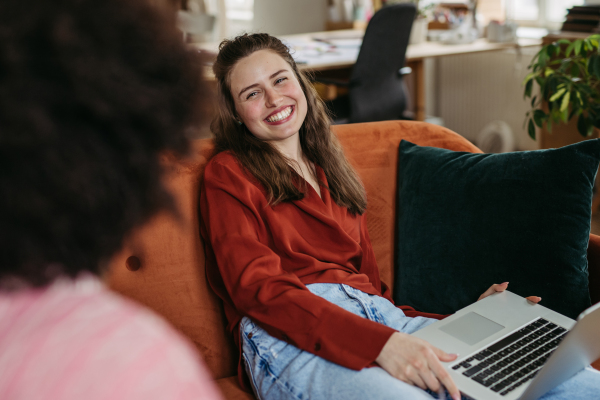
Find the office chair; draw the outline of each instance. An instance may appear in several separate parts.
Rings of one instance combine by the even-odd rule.
[[[416,14],[416,7],[411,3],[402,3],[381,8],[372,18],[367,27],[356,63],[353,67],[349,81],[344,83],[337,80],[322,78],[315,78],[318,82],[348,87],[348,94],[326,102],[334,117],[334,124],[402,119],[410,119],[406,113],[408,97],[403,75],[410,73],[410,68],[405,67],[405,55],[413,22]]]

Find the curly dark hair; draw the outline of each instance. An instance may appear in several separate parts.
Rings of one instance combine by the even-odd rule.
[[[16,278],[33,286],[44,286],[60,275],[75,276],[82,271],[100,274],[102,264],[121,247],[124,236],[160,209],[172,206],[171,198],[160,183],[161,168],[158,155],[165,150],[182,156],[189,150],[188,134],[210,120],[208,104],[203,98],[208,95],[202,79],[202,55],[184,46],[181,33],[175,28],[175,14],[142,0],[1,0],[0,8],[0,282]]]

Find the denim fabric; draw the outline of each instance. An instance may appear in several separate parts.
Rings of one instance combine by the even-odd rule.
[[[261,400],[277,400],[284,399],[297,400],[346,399],[405,399],[416,400],[437,398],[427,392],[392,377],[381,368],[376,367],[355,371],[330,362],[311,353],[303,351],[284,341],[274,338],[248,318],[243,318],[240,328],[242,341],[244,363],[256,396]],[[405,333],[412,333],[436,321],[432,319],[420,317],[406,317],[403,312],[387,300],[381,297],[367,294],[342,284],[314,284],[306,286],[311,292],[349,311],[361,316],[386,325]],[[589,370],[585,370],[544,396],[543,400],[584,399],[597,399],[600,392],[600,373]]]

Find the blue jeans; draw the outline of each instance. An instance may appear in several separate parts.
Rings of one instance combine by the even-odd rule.
[[[257,398],[261,400],[349,399],[408,399],[412,400],[431,399],[438,396],[394,378],[381,368],[376,367],[355,371],[333,363],[271,336],[248,318],[243,318],[240,329],[245,367]],[[349,311],[361,316],[386,325],[405,333],[412,333],[436,321],[432,319],[420,317],[406,317],[403,312],[387,300],[381,297],[367,294],[343,284],[312,284],[307,286],[311,292]],[[594,370],[587,369],[541,397],[545,400],[580,399],[600,399],[600,373]]]

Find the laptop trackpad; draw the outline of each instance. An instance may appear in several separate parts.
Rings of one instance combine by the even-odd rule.
[[[484,317],[474,312],[471,312],[440,328],[440,330],[469,345],[473,345],[504,328],[505,327]]]

